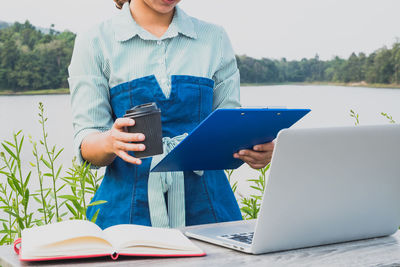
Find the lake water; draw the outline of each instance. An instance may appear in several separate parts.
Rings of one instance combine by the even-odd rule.
[[[379,113],[385,112],[393,116],[394,120],[400,120],[400,89],[377,89],[357,87],[277,85],[278,86],[257,86],[241,87],[241,101],[243,106],[269,107],[282,107],[309,108],[313,111],[296,124],[294,127],[304,128],[354,125],[354,119],[349,116],[350,108],[360,114],[360,125],[385,124],[389,121]],[[47,124],[49,142],[65,149],[58,163],[63,165],[65,170],[71,166],[72,153],[72,128],[71,111],[69,103],[70,95],[40,95],[38,96],[0,96],[0,140],[11,140],[13,131],[23,130],[26,137],[23,152],[23,165],[26,172],[29,168],[29,161],[33,161],[28,135],[31,135],[34,141],[41,137],[41,129],[38,120],[38,103],[43,102],[48,120]],[[239,181],[239,191],[245,195],[249,193],[248,186],[245,180],[258,177],[258,173],[244,165],[234,172],[233,179]],[[36,181],[34,175],[31,180]],[[4,181],[2,176],[0,181]]]

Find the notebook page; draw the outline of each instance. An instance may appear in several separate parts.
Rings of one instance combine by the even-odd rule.
[[[107,228],[103,231],[107,238],[118,251],[124,248],[136,246],[144,246],[182,250],[198,250],[198,248],[186,237],[177,229],[169,229],[125,224],[123,225],[118,225]]]
[[[110,243],[102,239],[95,237],[78,237],[80,238],[70,239],[63,241],[36,248],[36,249],[21,250],[21,254],[22,258],[27,258],[31,259],[38,258],[59,257],[68,256],[96,255],[105,254],[110,255],[114,253],[114,251]]]
[[[31,251],[39,251],[42,249],[48,249],[53,243],[57,248],[64,241],[68,240],[77,239],[84,237],[92,237],[105,240],[104,235],[101,229],[95,224],[88,221],[78,220],[71,220],[27,229],[22,230],[22,247],[21,252],[25,254]],[[99,241],[100,244],[105,242],[103,241]],[[82,242],[79,248],[82,248]]]

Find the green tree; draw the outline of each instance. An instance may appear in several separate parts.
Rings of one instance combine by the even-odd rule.
[[[380,49],[379,49],[373,59],[373,63],[369,66],[367,76],[367,81],[373,83],[390,83],[392,79],[392,77],[394,73],[394,65],[391,59],[392,59],[392,51],[385,47]]]
[[[400,42],[396,42],[393,46],[392,50],[392,54],[393,68],[394,66],[393,73],[394,71],[393,75],[392,82],[398,84],[400,83]]]
[[[67,87],[67,79],[68,75],[67,68],[71,59],[75,36],[72,32],[66,31],[60,33],[54,30],[53,25],[49,34],[43,33],[27,21],[24,23],[15,23],[9,27],[0,30],[0,89],[10,89],[16,91],[31,89],[41,89]]]

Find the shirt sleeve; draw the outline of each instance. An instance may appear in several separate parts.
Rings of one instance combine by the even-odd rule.
[[[81,144],[84,138],[89,134],[96,132],[102,132],[111,128],[113,123],[110,102],[108,79],[105,76],[103,70],[104,61],[99,44],[94,38],[89,38],[87,34],[76,38],[74,49],[69,69],[69,82],[71,98],[72,117],[74,132],[74,154],[79,161],[83,162],[81,151]]]
[[[213,110],[220,108],[231,108],[240,107],[240,77],[234,52],[231,43],[227,34],[224,29],[221,28],[220,38],[221,38],[220,42],[221,60],[218,68],[213,77],[214,82],[215,82],[213,98]]]

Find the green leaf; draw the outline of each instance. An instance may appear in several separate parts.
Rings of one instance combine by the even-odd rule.
[[[5,212],[9,214],[15,218],[20,217],[18,215],[9,209],[4,209],[4,213]]]
[[[29,182],[31,175],[31,171],[30,171],[27,176],[23,186],[23,188],[27,188],[27,186]]]
[[[14,180],[10,177],[8,177],[7,180],[8,183],[11,188],[15,193],[16,189],[14,185]]]
[[[263,189],[255,186],[249,186],[252,188],[261,192],[263,192]]]
[[[71,201],[78,200],[79,200],[79,198],[75,196],[69,195],[60,195],[62,196],[58,196],[58,198],[66,199]]]
[[[57,193],[63,189],[67,184],[64,184],[56,190],[56,194]]]
[[[15,145],[12,143],[8,141],[3,141],[7,144],[10,145],[10,146],[15,148]]]
[[[98,209],[95,213],[91,219],[91,222],[95,223],[97,219],[100,209]]]
[[[52,168],[49,162],[47,161],[43,158],[41,158],[41,161],[45,164],[47,168],[51,169]]]
[[[72,188],[76,188],[78,185],[74,183],[68,182],[66,182],[64,183]]]
[[[97,201],[91,203],[87,205],[88,207],[91,206],[101,205],[102,204],[107,203],[107,201],[101,200]]]
[[[69,211],[73,214],[75,218],[79,216],[77,214],[76,211],[72,208],[73,207],[68,204],[68,203],[64,204],[66,205]]]
[[[29,196],[30,196],[28,187],[25,192],[25,197],[26,205],[28,205],[29,201]]]
[[[79,213],[84,214],[85,212],[84,208],[80,206],[80,204],[75,200],[73,201],[72,202],[72,203],[76,209]]]
[[[237,180],[232,186],[231,188],[232,188],[233,193],[235,193],[237,189],[238,184]]]
[[[18,154],[20,154],[20,152],[21,152],[24,140],[24,136],[22,136],[19,147],[18,148]]]
[[[249,215],[252,215],[253,211],[253,210],[248,207],[243,207],[242,206],[241,211]]]
[[[8,243],[9,239],[8,241],[8,235],[6,235],[0,240],[0,245],[4,245],[4,244]],[[8,232],[6,233],[8,234]]]
[[[22,231],[24,228],[25,228],[23,223],[22,218],[18,217],[16,219],[19,226]]]
[[[46,192],[44,196],[45,199],[47,199],[50,193],[51,195],[52,192],[50,188],[46,189],[43,191]]]
[[[62,169],[62,164],[58,169],[56,174],[56,178],[58,178]]]
[[[16,160],[18,160],[16,155],[10,150],[10,148],[3,143],[2,144],[3,148],[7,151],[8,154]]]
[[[54,158],[54,160],[56,160],[60,154],[61,154],[64,149],[63,147],[62,150],[61,148],[59,152],[58,150],[58,152]]]

